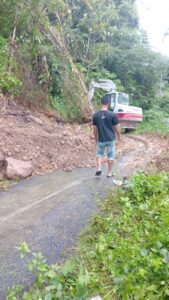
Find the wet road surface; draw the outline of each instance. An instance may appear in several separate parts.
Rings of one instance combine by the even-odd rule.
[[[113,179],[107,178],[105,171],[99,179],[94,176],[95,169],[77,169],[70,173],[58,172],[40,177],[33,177],[14,186],[8,192],[0,193],[0,300],[5,299],[5,290],[14,283],[27,285],[33,281],[32,276],[26,271],[26,263],[20,259],[20,255],[16,247],[25,241],[32,250],[42,252],[46,258],[48,263],[54,263],[61,258],[61,253],[66,249],[74,245],[78,234],[90,220],[92,216],[97,210],[97,203],[96,198],[103,198],[107,189],[113,187]],[[122,176],[126,176],[129,172],[129,168],[125,167],[128,163],[132,161],[132,156],[127,155],[115,163],[115,170]]]

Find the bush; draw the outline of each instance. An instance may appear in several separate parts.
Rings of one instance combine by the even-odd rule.
[[[21,86],[21,82],[12,74],[9,74],[7,71],[9,63],[8,46],[7,42],[4,38],[0,37],[0,91],[3,93],[7,93],[7,92],[14,95],[15,96],[19,94]]]
[[[160,105],[161,109],[166,112],[166,113],[169,117],[169,92],[163,97],[162,98]]]
[[[144,113],[144,121],[138,126],[137,131],[138,133],[147,132],[155,132],[160,133],[164,135],[168,135],[169,133],[169,122],[168,122],[166,114],[160,109],[162,108],[157,108],[155,109],[149,110],[145,112]]]
[[[62,98],[58,96],[54,96],[56,97],[51,97],[51,104],[52,108],[54,108],[59,114],[60,115],[64,118],[65,121],[68,121],[69,119],[67,113],[67,108],[66,108],[64,103],[63,102]]]
[[[7,92],[15,96],[19,95],[21,86],[22,85],[21,81],[17,79],[14,75],[10,75],[7,73],[3,72],[1,73],[0,74],[0,91],[3,93],[7,93]]]

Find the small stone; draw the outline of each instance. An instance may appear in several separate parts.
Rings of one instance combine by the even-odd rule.
[[[68,134],[65,130],[62,134],[63,136],[67,136]]]
[[[16,153],[20,153],[20,150],[17,148],[16,148],[14,150]]]
[[[75,138],[75,145],[80,146],[81,142],[81,140],[77,138],[76,140]]]
[[[23,160],[26,161],[28,160],[28,157],[24,156],[23,155]]]
[[[71,168],[65,168],[65,172],[72,172],[74,170]]]
[[[53,163],[54,168],[57,169],[58,169],[58,165],[55,163]]]

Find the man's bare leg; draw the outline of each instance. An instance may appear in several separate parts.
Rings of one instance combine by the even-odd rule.
[[[113,160],[108,160],[108,177],[111,177],[112,176],[113,168]]]
[[[96,163],[97,171],[101,171],[102,169],[102,157],[96,157]]]

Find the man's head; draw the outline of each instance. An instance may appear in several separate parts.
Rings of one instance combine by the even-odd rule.
[[[111,101],[111,94],[106,94],[101,100],[101,106],[107,108],[108,108]]]

